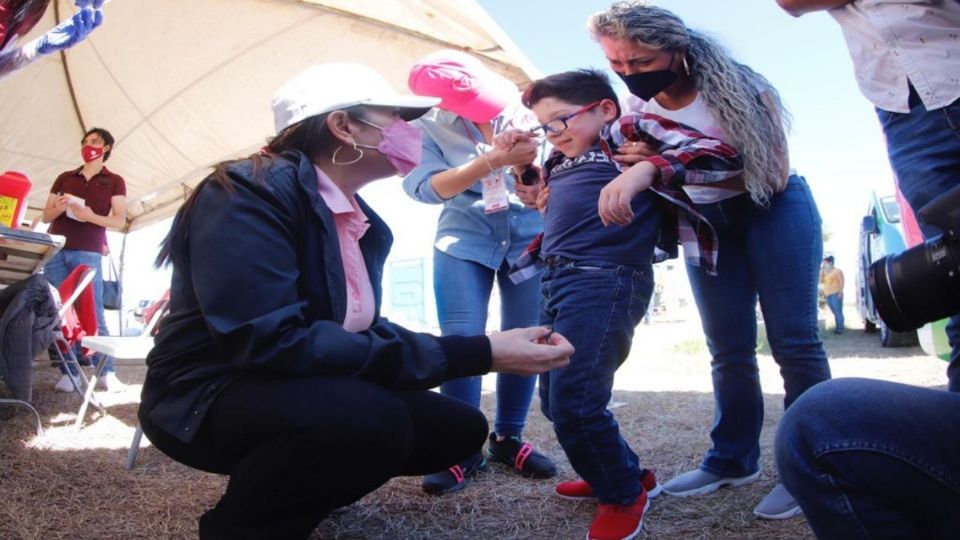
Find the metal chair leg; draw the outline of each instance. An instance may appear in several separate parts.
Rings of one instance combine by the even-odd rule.
[[[40,416],[37,410],[29,403],[25,401],[16,399],[0,399],[0,404],[5,404],[18,405],[29,409],[33,414],[36,421],[38,437],[42,437],[44,433]]]
[[[136,459],[141,441],[143,433],[141,425],[138,422],[130,448],[128,450],[126,461],[124,466],[127,470],[131,470],[134,468]]]

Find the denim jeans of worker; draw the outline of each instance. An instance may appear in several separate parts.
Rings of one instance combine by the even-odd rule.
[[[232,381],[217,397],[191,443],[186,444],[157,427],[143,409],[139,416],[145,434],[158,449],[177,461],[201,470],[229,475],[229,482],[220,501],[200,518],[200,539],[307,539],[318,523],[332,510],[354,502],[396,476],[427,474],[445,469],[467,458],[483,444],[487,433],[487,421],[480,411],[431,391],[395,391],[351,377],[304,376],[281,378],[261,374]]]
[[[835,324],[836,332],[842,332],[844,329],[844,321],[842,300],[839,294],[826,295],[826,302],[835,319]]]
[[[591,485],[598,500],[608,504],[632,504],[642,491],[639,480],[639,459],[620,434],[618,423],[607,406],[611,398],[615,372],[628,356],[635,327],[643,318],[653,290],[652,267],[634,268],[602,262],[585,261],[559,265],[547,270],[542,279],[542,288],[545,305],[541,322],[552,327],[571,342],[576,350],[568,365],[541,375],[539,388],[543,413],[552,421],[557,438],[574,470]]]
[[[716,229],[719,238],[718,275],[710,277],[699,267],[687,264],[687,271],[712,359],[712,375],[715,404],[715,416],[710,436],[713,444],[701,464],[701,470],[724,477],[740,477],[755,473],[759,467],[759,441],[763,420],[763,398],[756,355],[757,339],[756,305],[759,300],[769,345],[784,382],[785,408],[811,386],[830,378],[830,371],[818,329],[818,293],[819,267],[822,257],[821,219],[809,188],[802,178],[792,175],[786,188],[772,197],[767,208],[756,206],[746,194],[698,208]]]
[[[505,262],[497,271],[476,262],[459,259],[435,249],[434,254],[434,285],[441,335],[476,335],[485,333],[491,292],[495,281],[499,289],[501,308],[501,330],[532,326],[538,324],[540,309],[539,279],[534,278],[517,285],[512,283],[506,274],[510,266]],[[494,430],[500,436],[521,436],[536,384],[536,377],[507,374],[498,374],[496,396],[497,403]],[[481,391],[481,377],[475,376],[450,381],[440,385],[441,393],[479,408]]]
[[[102,263],[102,255],[95,252],[72,250],[61,250],[52,257],[46,264],[43,271],[48,280],[57,289],[73,270],[82,265],[90,266],[96,270],[91,286],[92,286],[95,303],[96,318],[98,327],[98,335],[108,336],[109,332],[106,324],[102,300],[103,290]],[[103,358],[107,362],[103,370],[103,374],[114,371],[112,357],[96,354],[93,360],[96,366]],[[60,370],[66,373],[66,368],[61,366]],[[74,351],[79,353],[79,346]],[[70,366],[71,371],[76,369]]]
[[[818,538],[844,540],[892,538],[913,539],[956,539],[960,525],[960,394],[875,380],[842,378],[819,384],[800,397],[784,415],[776,437],[775,450],[780,479],[798,502]]]
[[[877,112],[886,137],[889,158],[901,192],[916,214],[927,203],[960,183],[960,99],[943,108],[928,112],[911,86],[909,113],[895,113],[878,109]],[[948,368],[949,387],[950,391],[960,391],[960,314],[952,316],[946,327],[948,342],[952,348],[951,361]],[[940,233],[925,226],[923,233],[928,237]]]

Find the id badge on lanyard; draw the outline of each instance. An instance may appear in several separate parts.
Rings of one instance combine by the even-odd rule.
[[[493,170],[482,179],[482,197],[484,208],[484,214],[490,214],[500,212],[509,209],[509,200],[505,180],[505,174],[503,168]],[[478,146],[478,152],[482,152],[485,150]],[[486,156],[481,157],[486,160]]]

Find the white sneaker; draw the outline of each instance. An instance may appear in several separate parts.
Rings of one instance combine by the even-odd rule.
[[[56,384],[54,388],[56,391],[61,392],[68,393],[76,391],[79,386],[79,381],[76,381],[76,386],[74,385],[73,378],[67,374],[63,374]]]
[[[100,377],[97,382],[96,387],[99,390],[105,391],[113,393],[125,391],[127,387],[127,385],[121,382],[116,376],[115,372],[107,372]]]

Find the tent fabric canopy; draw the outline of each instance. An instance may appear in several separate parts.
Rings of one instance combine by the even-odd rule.
[[[479,55],[490,67],[523,86],[538,72],[474,0],[113,0],[104,7],[104,23],[87,40],[63,54],[50,55],[0,82],[0,169],[24,172],[32,181],[29,216],[36,216],[45,204],[51,184],[59,173],[80,166],[79,143],[86,128],[104,127],[118,139],[107,166],[127,180],[128,233],[172,215],[189,192],[218,161],[246,156],[262,146],[273,131],[269,100],[282,83],[311,64],[335,60],[369,64],[387,77],[397,89],[406,89],[406,72],[417,58],[439,48],[459,48]],[[43,19],[25,39],[30,39],[74,13],[73,0],[54,0]]]

